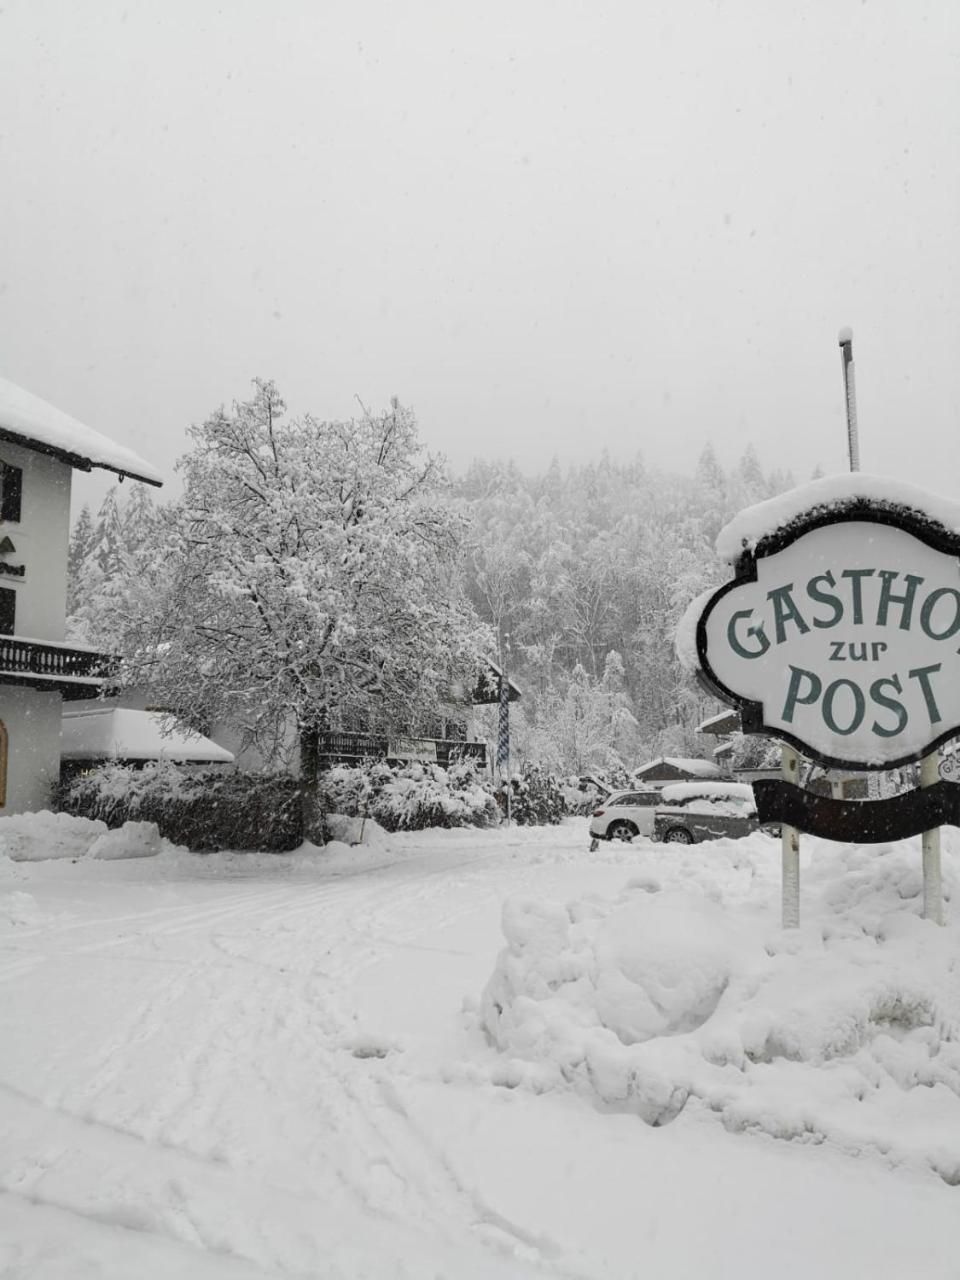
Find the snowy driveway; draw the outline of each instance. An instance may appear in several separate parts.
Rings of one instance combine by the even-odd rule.
[[[179,852],[133,861],[16,863],[0,858],[0,1276],[17,1278],[320,1277],[421,1280],[543,1276],[619,1280],[630,1277],[959,1276],[958,1190],[932,1175],[887,1167],[881,1158],[856,1161],[837,1150],[729,1133],[700,1110],[659,1129],[562,1089],[543,1094],[491,1084],[494,1053],[478,1027],[477,1001],[504,943],[499,924],[503,899],[609,895],[672,852],[641,842],[588,854],[585,820],[555,830],[433,832],[400,837],[350,856],[192,856]]]

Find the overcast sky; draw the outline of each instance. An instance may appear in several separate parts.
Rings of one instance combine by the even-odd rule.
[[[960,4],[894,0],[542,2],[208,0],[7,0],[0,14],[0,373],[140,452],[171,475],[188,424],[248,392],[253,376],[275,378],[292,410],[339,418],[398,396],[417,410],[424,438],[462,470],[475,455],[514,457],[523,469],[640,451],[652,466],[688,469],[708,439],[729,464],[753,441],[765,466],[842,470],[846,464],[838,329],[854,327],[863,466],[957,495],[960,370]]]

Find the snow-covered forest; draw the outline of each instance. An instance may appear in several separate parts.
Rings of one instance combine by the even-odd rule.
[[[69,634],[76,640],[121,649],[139,682],[158,681],[168,705],[189,704],[199,725],[237,706],[237,688],[257,690],[247,707],[247,725],[264,739],[278,732],[278,707],[325,703],[330,721],[382,717],[390,701],[432,712],[430,690],[454,676],[471,644],[504,662],[524,695],[511,714],[514,763],[536,763],[567,775],[632,766],[656,754],[696,754],[710,747],[693,730],[715,707],[677,665],[673,639],[678,618],[690,599],[723,576],[712,547],[718,531],[734,512],[791,486],[791,475],[764,472],[753,445],[727,470],[709,444],[684,476],[649,469],[639,455],[562,468],[554,458],[537,474],[524,474],[510,461],[477,459],[463,475],[452,475],[420,450],[413,413],[400,407],[347,424],[288,418],[273,384],[258,383],[253,400],[216,413],[193,432],[193,450],[181,461],[185,495],[161,506],[144,485],[111,488],[96,515],[84,507],[74,526],[70,551]],[[266,698],[259,665],[265,645],[283,647],[266,623],[236,638],[238,600],[271,600],[289,628],[294,606],[300,659],[292,664],[286,649],[268,684],[277,697]],[[267,499],[257,499],[236,458],[245,430],[248,469],[279,440],[286,451],[280,479]],[[394,478],[385,480],[380,445],[385,422],[403,423]],[[364,579],[364,602],[391,594],[377,618],[354,607],[357,575]],[[336,613],[340,629],[324,639],[324,685],[318,684],[316,638]],[[158,648],[177,657],[150,670],[132,659]],[[230,671],[205,688],[213,654],[221,664],[229,653]],[[291,549],[285,530],[298,524],[314,532]],[[403,598],[417,627],[397,625]],[[192,613],[184,608],[200,581],[205,585]],[[269,533],[251,516],[251,501],[270,523]],[[419,568],[403,558],[400,547],[416,548]],[[353,531],[367,539],[358,559]],[[212,585],[219,620],[212,624]],[[494,737],[493,710],[485,728]]]

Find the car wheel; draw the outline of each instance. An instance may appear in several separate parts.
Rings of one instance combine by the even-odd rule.
[[[664,843],[677,843],[689,845],[693,843],[693,837],[689,831],[681,827],[676,827],[667,831],[663,838]]]
[[[610,824],[607,830],[608,838],[615,840],[630,841],[638,834],[638,830],[631,822],[624,820],[618,820]]]

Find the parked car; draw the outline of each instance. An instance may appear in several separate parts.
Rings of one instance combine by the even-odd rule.
[[[600,839],[628,841],[639,835],[652,836],[654,828],[654,811],[661,798],[660,790],[615,791],[593,811],[590,826],[591,850],[596,849]]]
[[[725,838],[739,838],[760,829],[752,786],[748,784],[706,782],[669,784],[661,790],[659,803],[654,812],[653,838],[660,842],[690,844],[706,840]]]

